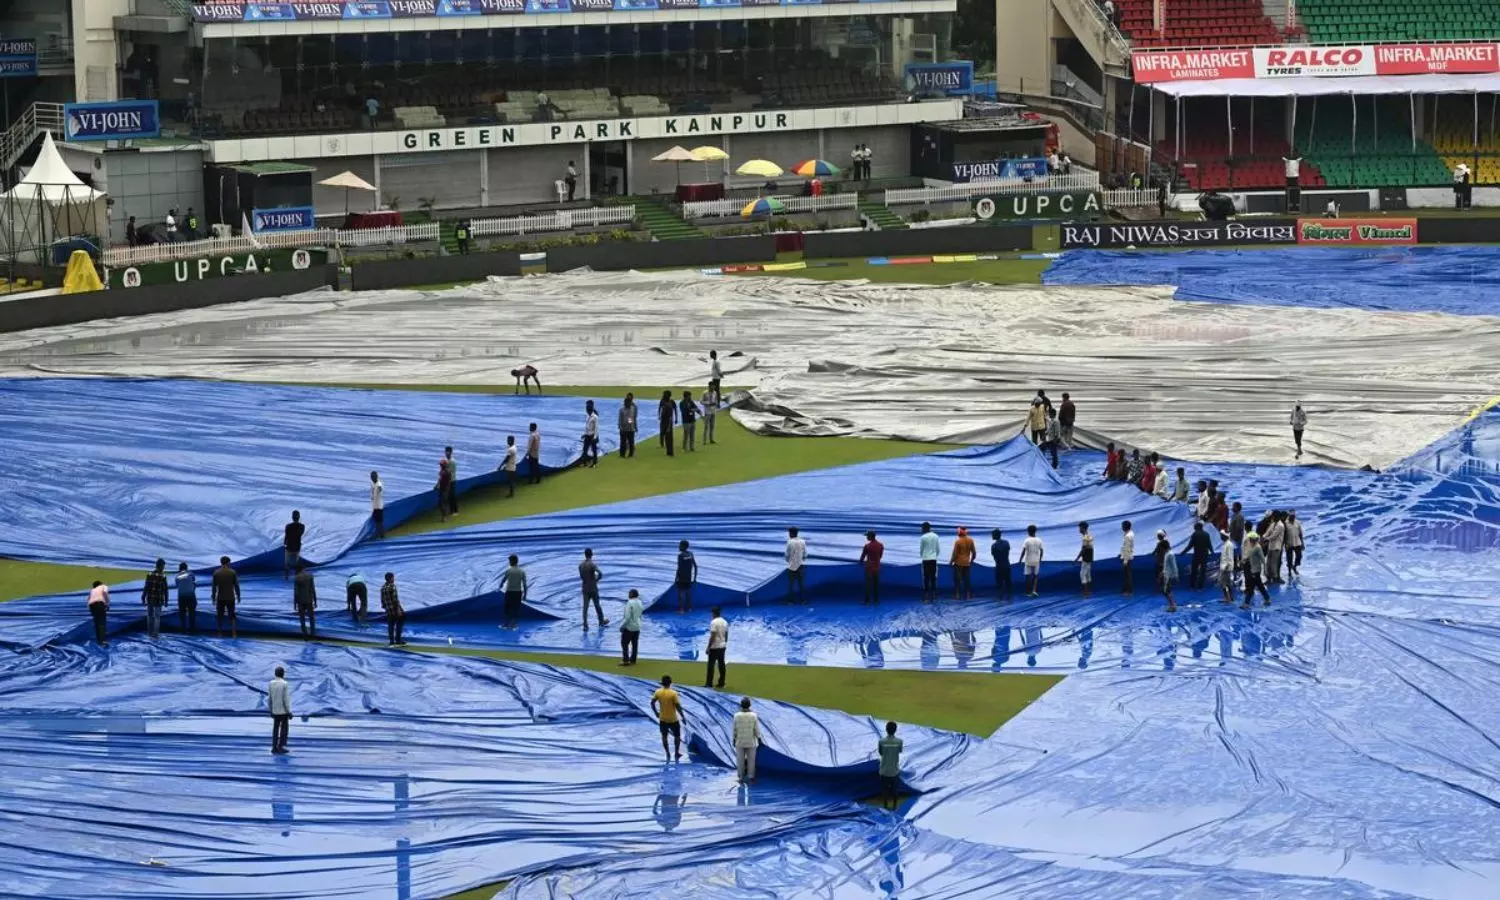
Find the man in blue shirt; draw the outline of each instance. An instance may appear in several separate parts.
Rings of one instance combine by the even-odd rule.
[[[922,570],[922,603],[935,602],[937,590],[937,572],[940,547],[938,537],[932,531],[930,522],[923,522],[921,526],[921,535],[919,541],[919,552]]]
[[[995,575],[998,595],[1001,600],[1006,600],[1010,598],[1011,590],[1011,566],[1010,557],[1011,547],[1009,542],[1003,538],[1001,530],[997,528],[992,530],[992,543],[991,548],[992,558],[995,568]]]
[[[628,597],[621,626],[622,667],[636,664],[643,609],[638,590],[632,588],[628,593]]]
[[[679,551],[677,559],[675,582],[679,603],[679,612],[685,612],[691,610],[691,593],[698,576],[698,567],[694,556],[689,548],[690,544],[686,539],[679,542]]]

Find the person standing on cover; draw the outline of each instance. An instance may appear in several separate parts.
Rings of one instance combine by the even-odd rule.
[[[955,600],[972,600],[971,575],[972,565],[977,555],[977,550],[973,539],[969,537],[966,527],[958,527],[957,536],[952,548],[950,562],[954,577]]]
[[[736,758],[738,782],[754,785],[756,772],[756,754],[762,741],[758,717],[751,709],[752,703],[750,698],[746,697],[740,701],[740,711],[734,714],[732,726],[732,735]]]
[[[541,451],[541,436],[539,432],[537,423],[533,422],[529,424],[528,441],[526,453],[529,470],[530,484],[540,484],[542,476],[540,455]]]
[[[691,595],[698,576],[698,568],[694,555],[689,549],[690,545],[688,540],[680,540],[676,566],[675,583],[679,604],[679,614],[691,610]]]
[[[440,459],[438,478],[435,487],[438,507],[441,521],[446,521],[449,515],[448,500],[452,492],[452,473],[447,459]]]
[[[299,620],[299,627],[304,638],[316,637],[316,622],[315,618],[316,602],[316,590],[314,576],[303,563],[298,563],[293,581],[294,604]]]
[[[675,760],[682,760],[682,747],[681,730],[683,715],[679,696],[672,686],[672,679],[670,675],[663,675],[660,682],[661,686],[652,696],[651,709],[658,718],[663,748],[669,762],[673,759],[672,751],[668,749],[668,735],[673,736],[675,743]]]
[[[707,655],[707,672],[704,688],[718,687],[722,689],[725,685],[725,664],[729,626],[727,622],[722,616],[720,607],[716,606],[711,609],[711,619],[708,632]],[[714,671],[716,664],[718,669],[717,685],[714,682]]]
[[[370,476],[371,485],[370,490],[371,516],[375,539],[381,539],[385,536],[383,486],[377,471],[371,471]]]
[[[1133,579],[1132,566],[1134,555],[1135,538],[1130,521],[1126,520],[1121,524],[1122,534],[1119,557],[1122,564],[1122,594],[1128,596],[1133,595]]]
[[[1211,541],[1202,521],[1194,522],[1194,529],[1189,541],[1188,548],[1191,553],[1189,587],[1194,590],[1200,590],[1205,587],[1208,558],[1212,550]]]
[[[582,622],[583,630],[588,631],[588,614],[591,601],[601,627],[608,625],[600,604],[599,584],[604,575],[594,560],[592,548],[585,548],[584,558],[579,567],[583,598]]]
[[[1021,555],[1027,581],[1027,588],[1028,596],[1034,598],[1038,596],[1040,566],[1044,557],[1044,548],[1042,540],[1037,536],[1037,528],[1034,524],[1027,527],[1027,538],[1022,542]]]
[[[1075,560],[1080,565],[1080,578],[1083,597],[1087,598],[1091,596],[1092,584],[1092,565],[1094,558],[1094,538],[1089,532],[1089,523],[1085,521],[1079,523],[1080,541],[1081,546]]]
[[[884,547],[878,539],[875,531],[871,530],[865,534],[867,540],[861,552],[860,560],[864,573],[864,595],[862,605],[879,604],[880,568]]]
[[[666,456],[674,456],[673,437],[673,429],[676,423],[677,407],[672,398],[670,391],[664,391],[658,407],[659,429],[659,445],[665,448]]]
[[[1235,572],[1234,551],[1227,531],[1220,530],[1219,534],[1220,538],[1220,554],[1218,574],[1218,584],[1222,593],[1222,604],[1234,604],[1234,576]]]
[[[95,580],[88,595],[87,605],[94,629],[96,643],[102,647],[110,646],[107,637],[107,613],[109,605],[109,589],[103,582]]]
[[[352,619],[357,623],[364,623],[368,610],[368,589],[363,574],[356,572],[349,575],[346,581],[346,601],[347,609]]]
[[[277,667],[274,671],[274,676],[268,686],[267,699],[269,712],[273,720],[272,743],[272,754],[279,755],[288,753],[287,745],[289,734],[289,726],[292,715],[289,693],[289,686],[285,679],[285,671],[283,667]]]
[[[146,606],[148,636],[153,639],[159,638],[162,613],[168,601],[169,588],[165,572],[165,559],[156,559],[155,568],[146,574],[142,591],[142,603]]]
[[[1075,449],[1074,438],[1074,427],[1076,419],[1076,406],[1071,399],[1069,392],[1064,392],[1057,416],[1060,429],[1060,435],[1063,448],[1070,451]]]
[[[449,478],[447,501],[447,506],[450,514],[456,515],[459,510],[457,503],[457,486],[459,479],[457,463],[451,446],[445,446],[443,459],[447,462]]]
[[[785,555],[788,589],[787,602],[793,602],[800,605],[805,603],[805,573],[804,566],[807,554],[806,542],[799,536],[799,530],[796,526],[788,528],[788,539],[785,546]]]
[[[1164,530],[1158,530],[1157,535],[1157,546],[1155,552],[1157,560],[1159,586],[1167,600],[1167,613],[1176,612],[1176,608],[1173,591],[1178,579],[1178,569],[1176,559]]]
[[[1285,525],[1283,515],[1279,512],[1274,512],[1262,538],[1265,551],[1267,555],[1267,583],[1272,584],[1285,584],[1281,574],[1285,540]]]
[[[1172,501],[1185,504],[1188,503],[1190,490],[1188,481],[1184,467],[1177,467],[1176,474],[1171,496]]]
[[[516,446],[514,436],[510,434],[507,438],[507,443],[505,455],[501,464],[501,470],[505,473],[508,491],[507,497],[514,497],[518,462],[518,450]]]
[[[1027,419],[1028,427],[1033,444],[1040,446],[1045,438],[1048,419],[1044,405],[1040,399],[1034,399],[1028,412]]]
[[[504,597],[502,628],[513,629],[517,627],[521,611],[529,589],[527,573],[519,564],[519,557],[513,554],[508,557],[509,567],[502,573],[501,580]]]
[[[692,452],[695,448],[697,406],[690,391],[683,391],[681,400],[679,405],[683,430],[683,439],[682,443],[684,452]]]
[[[929,522],[923,522],[921,526],[921,535],[919,539],[919,551],[922,573],[922,603],[935,603],[937,592],[937,572],[940,548],[938,536],[933,533]]]
[[[877,748],[882,805],[884,809],[895,810],[899,807],[898,797],[900,774],[900,759],[904,745],[902,740],[896,736],[898,728],[897,722],[888,721],[885,728],[885,736],[878,741]]]
[[[291,521],[285,526],[283,547],[284,551],[284,580],[289,577],[292,570],[300,561],[300,557],[305,530],[305,526],[300,519],[300,511],[294,510],[291,515]]]
[[[512,376],[516,379],[516,385],[514,393],[519,394],[524,386],[525,392],[529,397],[531,383],[535,383],[538,391],[538,395],[542,395],[542,387],[539,381],[537,367],[527,364],[511,371]]]
[[[390,646],[405,646],[404,635],[404,608],[400,601],[394,572],[386,572],[381,590],[381,606],[386,617],[388,632],[388,641]]]
[[[722,380],[722,370],[716,350],[709,350],[710,367],[709,380],[713,383],[716,388]]]
[[[1240,502],[1236,501],[1232,506],[1232,513],[1227,524],[1227,529],[1235,552],[1237,569],[1242,563],[1243,555],[1245,551],[1246,523]]]
[[[196,634],[196,577],[189,569],[188,565],[184,560],[180,564],[176,578],[179,624],[180,630],[188,634]]]
[[[619,454],[621,458],[633,457],[635,452],[635,438],[638,426],[638,408],[635,403],[633,392],[629,392],[625,397],[622,405],[617,415],[617,422],[620,439]]]
[[[1047,416],[1047,424],[1042,447],[1050,456],[1052,468],[1057,469],[1059,465],[1058,453],[1061,442],[1061,430],[1055,410],[1049,410]]]
[[[995,568],[996,585],[998,598],[1002,600],[1009,599],[1011,592],[1011,547],[1009,542],[1003,538],[1001,529],[997,528],[992,530],[992,540],[991,551],[993,564]]]
[[[702,444],[716,444],[715,431],[716,413],[721,401],[717,381],[710,381],[708,388],[702,395],[703,418],[702,423]]]
[[[241,596],[237,573],[231,568],[229,556],[222,556],[220,560],[221,566],[213,573],[211,581],[211,602],[215,605],[216,633],[218,637],[223,637],[223,623],[226,616],[229,622],[231,638],[237,637],[236,628],[236,608]]]
[[[585,408],[586,416],[582,440],[581,464],[588,467],[597,467],[598,463],[599,427],[599,418],[592,400],[587,400]]]
[[[1295,510],[1288,510],[1285,525],[1285,533],[1288,575],[1294,578],[1299,575],[1304,546],[1304,537],[1302,523],[1297,518]]]
[[[622,667],[636,664],[639,644],[639,639],[643,614],[643,605],[637,589],[629,589],[621,626]]]
[[[1271,601],[1264,580],[1265,554],[1260,545],[1259,535],[1250,532],[1245,539],[1246,548],[1243,552],[1244,584],[1244,601],[1241,607],[1248,609],[1252,607],[1254,595],[1257,590],[1262,594],[1264,606],[1271,606]]]
[[[1294,406],[1290,416],[1290,422],[1296,450],[1295,457],[1300,459],[1303,454],[1303,435],[1307,421],[1307,415],[1299,403]]]

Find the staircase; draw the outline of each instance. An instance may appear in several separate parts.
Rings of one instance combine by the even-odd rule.
[[[16,165],[19,159],[42,133],[48,131],[53,132],[55,141],[64,138],[63,104],[38,102],[33,104],[0,136],[0,169],[7,170]]]
[[[707,233],[668,208],[665,200],[655,196],[637,196],[626,201],[635,204],[636,215],[648,231],[659,241],[708,237]]]
[[[899,216],[894,213],[885,205],[883,191],[877,196],[872,193],[862,194],[859,201],[858,212],[870,221],[880,230],[897,230],[908,229],[908,224]]]
[[[1105,74],[1120,77],[1130,77],[1130,43],[1122,33],[1107,19],[1100,4],[1094,0],[1052,0],[1054,8],[1093,59],[1098,63]]]

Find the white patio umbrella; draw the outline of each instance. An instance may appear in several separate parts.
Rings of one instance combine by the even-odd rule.
[[[346,197],[346,217],[349,212],[349,190],[360,190],[374,193],[378,190],[372,185],[351,171],[347,171],[318,182],[318,185],[345,189]]]
[[[697,161],[691,151],[679,146],[675,146],[652,158],[652,161],[668,161],[676,163],[676,179],[679,185],[681,183],[680,172],[680,163],[684,161]]]

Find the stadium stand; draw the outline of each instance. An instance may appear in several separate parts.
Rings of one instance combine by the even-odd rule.
[[[1188,104],[1191,128],[1184,142],[1178,168],[1181,179],[1191,191],[1282,188],[1285,182],[1283,159],[1290,151],[1277,108],[1269,104],[1261,108],[1254,129],[1247,128],[1246,111],[1237,112],[1235,136],[1232,154],[1228,137],[1229,123],[1224,106],[1217,98],[1210,102]],[[1302,186],[1311,188],[1324,186],[1324,178],[1317,166],[1304,160],[1301,177]],[[1176,150],[1174,141],[1162,141],[1156,148],[1157,159],[1171,159]]]
[[[1438,41],[1449,40],[1494,39],[1500,35],[1500,4],[1478,0],[1303,0],[1296,5],[1302,26],[1310,41],[1332,43],[1390,42],[1408,40]]]
[[[1283,34],[1265,14],[1259,0],[1176,0],[1168,6],[1164,20],[1164,28],[1159,31],[1153,27],[1153,0],[1116,0],[1121,31],[1140,47],[1229,46],[1283,43]]]
[[[1315,163],[1330,187],[1423,186],[1448,184],[1452,175],[1431,144],[1419,137],[1413,141],[1408,100],[1404,97],[1363,97],[1321,97],[1315,113],[1299,117],[1297,125],[1297,146],[1308,161]]]
[[[1468,97],[1461,96],[1453,98],[1438,98],[1432,132],[1432,145],[1449,172],[1461,162],[1470,165],[1476,184],[1500,184],[1500,135],[1496,135],[1500,119],[1494,106],[1481,102],[1479,108],[1478,131],[1478,147],[1475,143],[1473,108]]]

